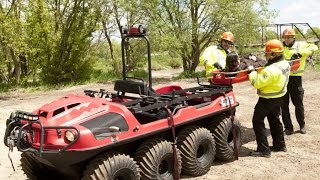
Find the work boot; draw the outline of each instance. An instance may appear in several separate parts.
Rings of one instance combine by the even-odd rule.
[[[284,152],[287,152],[287,148],[285,146],[283,147],[277,147],[271,146],[270,149],[271,151],[276,152],[282,152],[280,151]]]
[[[249,155],[249,156],[258,157],[266,157],[267,158],[271,157],[271,153],[269,152],[264,152],[256,151],[252,151],[254,152],[250,152]]]
[[[299,129],[301,130],[297,131],[302,134],[306,134],[306,129],[303,127]]]
[[[293,130],[291,130],[285,129],[284,132],[286,135],[292,135],[293,134]]]

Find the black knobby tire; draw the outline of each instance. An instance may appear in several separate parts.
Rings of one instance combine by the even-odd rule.
[[[23,171],[28,178],[29,179],[35,180],[40,179],[61,179],[61,175],[60,175],[55,171],[51,168],[45,165],[40,163],[41,162],[36,161],[36,159],[29,154],[31,153],[23,152],[21,155],[21,160],[20,158],[21,163],[21,167]]]
[[[84,172],[83,180],[102,180],[106,179],[111,180],[139,180],[140,178],[140,170],[138,166],[134,160],[127,155],[123,154],[115,153],[106,153],[104,154],[99,156],[92,160],[87,167],[87,168]]]
[[[164,179],[168,180],[173,179],[174,175],[174,163],[173,150],[172,143],[167,141],[163,139],[157,138],[159,139],[152,139],[145,142],[138,148],[135,155],[135,159],[138,163],[141,170],[142,179]],[[178,170],[180,175],[181,169],[181,158],[179,150],[177,149]]]
[[[234,148],[233,133],[232,122],[231,117],[223,116],[218,116],[212,122],[209,126],[209,128],[213,135],[216,143],[216,159],[223,161],[230,161],[234,160]],[[241,131],[240,126],[241,128],[240,122],[236,119],[234,119],[234,124],[236,132],[236,141],[238,152],[241,144]]]
[[[209,130],[205,128],[194,126],[183,129],[178,135],[178,139],[177,142],[179,150],[181,151],[182,161],[182,172],[189,175],[194,176],[198,176],[206,174],[209,171],[214,159],[215,155],[215,142],[213,137]]]
[[[24,152],[24,153],[21,154],[21,160],[20,158],[21,164],[22,169],[26,176],[30,179],[37,179],[36,174],[37,174],[36,171],[39,167],[39,166],[33,158],[28,155],[28,154]]]

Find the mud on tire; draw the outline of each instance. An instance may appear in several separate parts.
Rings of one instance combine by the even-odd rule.
[[[172,143],[160,138],[158,139],[151,139],[142,144],[137,150],[135,155],[135,159],[138,163],[141,170],[141,179],[164,179],[168,180],[173,179],[174,175],[174,165],[173,160],[174,162]],[[181,159],[180,152],[177,148],[178,170],[180,175],[181,169]]]
[[[84,172],[83,180],[93,180],[108,179],[112,180],[116,179],[127,180],[139,180],[140,178],[140,171],[135,161],[127,155],[123,154],[115,153],[106,153],[104,154],[99,156],[92,160],[85,171]]]
[[[216,159],[223,161],[230,161],[234,160],[234,150],[233,133],[232,122],[231,117],[223,116],[218,116],[209,126],[209,128],[213,135],[216,143]],[[241,142],[241,131],[240,126],[241,128],[240,122],[236,119],[234,119],[234,124],[236,132],[236,139],[237,149],[239,150]]]
[[[205,128],[195,126],[191,126],[184,129],[178,135],[178,142],[177,140],[178,147],[181,152],[182,160],[182,172],[189,175],[194,176],[199,176],[205,174],[209,171],[214,159],[215,155],[215,142],[213,137],[209,130]]]

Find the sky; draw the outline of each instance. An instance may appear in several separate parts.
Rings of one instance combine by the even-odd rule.
[[[274,9],[278,11],[279,11],[279,15],[275,20],[273,23],[278,23],[276,24],[285,23],[308,23],[312,27],[319,27],[320,29],[320,0],[271,0],[270,2],[269,9]]]

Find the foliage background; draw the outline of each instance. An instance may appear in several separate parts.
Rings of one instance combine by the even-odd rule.
[[[194,75],[199,63],[199,57],[205,48],[211,44],[217,43],[220,34],[225,31],[230,31],[234,33],[236,39],[235,46],[240,53],[248,53],[258,49],[249,49],[245,46],[249,44],[261,43],[262,30],[273,18],[277,16],[278,12],[267,9],[270,0],[144,0],[136,1],[114,0],[17,0],[13,1],[1,0],[0,5],[0,90],[10,87],[21,86],[25,87],[43,85],[48,86],[75,83],[82,83],[88,81],[104,81],[121,77],[121,27],[142,24],[147,28],[152,50],[152,69],[157,70],[167,68],[177,68],[182,67],[185,75]],[[130,56],[127,68],[128,73],[133,76],[145,76],[146,48],[138,39],[126,44],[130,48],[127,52]],[[277,37],[276,33],[271,30],[265,30],[265,39]],[[311,36],[313,32],[305,31],[304,36]],[[316,32],[320,33],[320,28],[314,28]],[[297,39],[301,38],[298,34]]]

